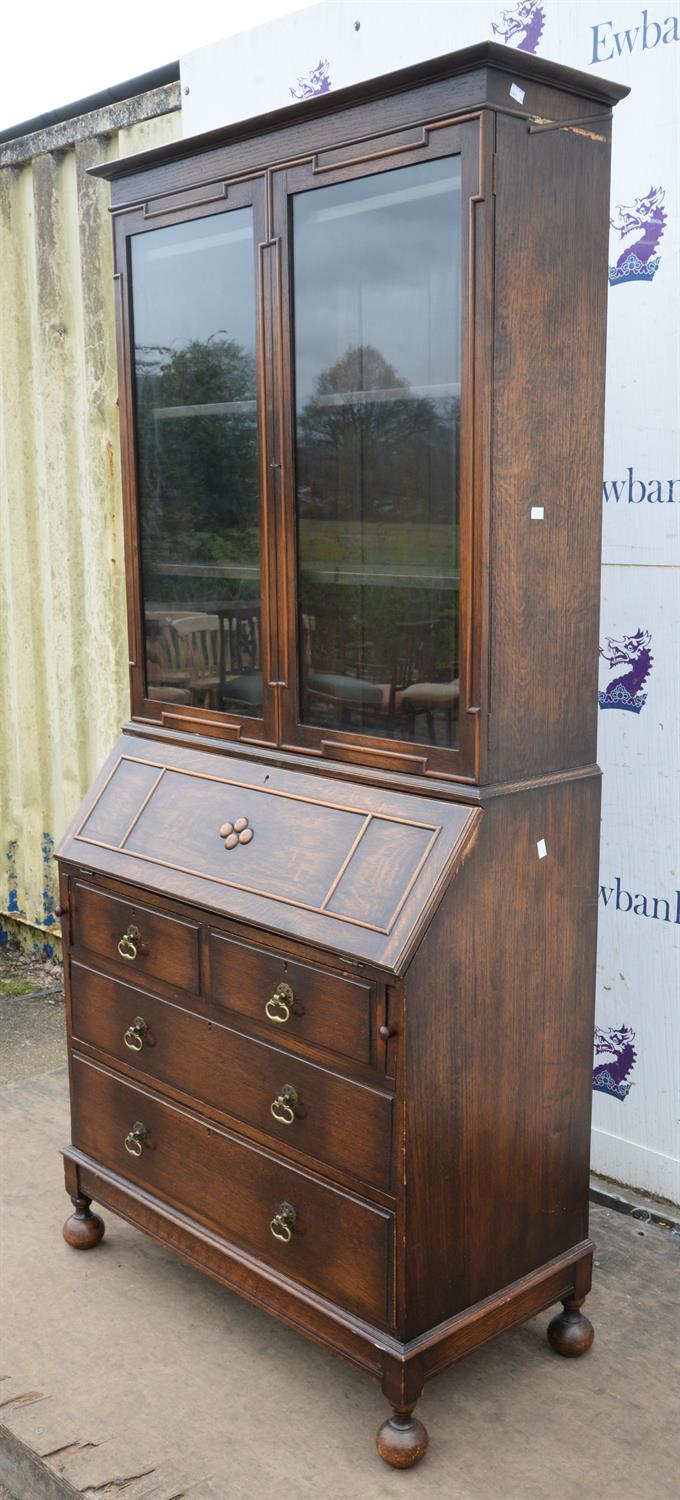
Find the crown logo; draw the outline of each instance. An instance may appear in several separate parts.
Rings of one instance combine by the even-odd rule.
[[[643,690],[650,675],[653,659],[650,649],[651,637],[650,631],[640,628],[633,634],[625,635],[618,639],[609,637],[605,646],[600,648],[600,656],[616,674],[598,694],[599,709],[614,709],[639,714],[647,701],[647,692]]]
[[[621,1101],[625,1100],[634,1085],[630,1080],[630,1075],[637,1061],[637,1054],[634,1045],[636,1032],[629,1026],[622,1025],[618,1028],[595,1028],[595,1065],[593,1071],[593,1091],[605,1093]],[[606,1062],[597,1061],[602,1056],[608,1057]]]
[[[661,257],[656,252],[665,227],[667,215],[664,207],[665,191],[662,187],[650,187],[649,192],[628,205],[618,203],[614,217],[610,217],[610,225],[626,243],[615,265],[609,266],[609,285],[614,286],[633,281],[651,282],[659,266]]]
[[[610,691],[599,691],[598,696],[599,708],[604,709],[617,709],[638,714],[640,713],[647,699],[647,694],[642,692],[632,695],[621,683]]]

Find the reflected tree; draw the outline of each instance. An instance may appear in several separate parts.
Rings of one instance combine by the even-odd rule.
[[[179,350],[146,347],[136,350],[139,475],[143,537],[147,561],[200,559],[218,561],[257,559],[258,513],[256,378],[254,357],[233,339],[214,335],[206,341],[194,340]]]
[[[450,523],[457,423],[452,423],[453,398],[449,391],[439,398],[412,394],[408,384],[374,346],[355,345],[319,377],[313,396],[305,405],[298,419],[298,484],[302,512],[343,519],[379,520],[391,517],[398,524],[417,521],[432,522],[440,519]]]
[[[354,345],[319,376],[315,389],[298,416],[297,465],[301,608],[312,623],[307,665],[318,685],[318,667],[335,675],[337,689],[351,702],[351,689],[341,683],[351,675],[385,686],[392,679],[401,638],[408,636],[411,654],[420,658],[427,649],[429,673],[443,680],[452,679],[457,593],[452,583],[457,564],[457,495],[458,400],[449,386],[425,394],[412,389],[391,363],[373,345]],[[338,708],[331,691],[329,709],[320,696],[306,705],[306,714],[319,722]],[[352,703],[353,718],[375,723],[376,711]],[[382,694],[383,721],[388,701]]]

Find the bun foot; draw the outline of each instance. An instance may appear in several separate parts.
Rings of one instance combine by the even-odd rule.
[[[377,1450],[383,1460],[388,1464],[399,1469],[411,1467],[426,1455],[429,1440],[427,1431],[423,1424],[409,1412],[396,1412],[379,1427],[376,1439]]]
[[[563,1303],[563,1312],[555,1316],[550,1323],[547,1330],[548,1341],[553,1350],[564,1357],[579,1357],[590,1349],[594,1339],[594,1329],[588,1318],[580,1311],[581,1301],[570,1299]]]
[[[90,1206],[91,1200],[85,1197],[73,1197],[74,1212],[66,1221],[63,1227],[63,1236],[67,1244],[73,1248],[84,1250],[94,1248],[103,1238],[105,1231],[105,1225],[103,1219],[98,1215],[91,1212]]]

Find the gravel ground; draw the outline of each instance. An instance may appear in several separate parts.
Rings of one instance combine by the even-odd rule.
[[[32,958],[22,953],[4,949],[0,954],[0,1084],[50,1071],[63,1065],[66,1059],[63,978],[62,963],[51,960]]]

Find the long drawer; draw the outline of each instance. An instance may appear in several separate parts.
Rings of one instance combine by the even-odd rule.
[[[73,1060],[73,1144],[96,1161],[191,1216],[227,1240],[359,1316],[383,1326],[389,1325],[393,1215],[321,1182],[143,1088],[122,1079],[76,1054]]]
[[[266,1132],[286,1147],[292,1146],[377,1188],[390,1191],[392,1098],[386,1093],[348,1079],[170,1003],[74,960],[71,965],[72,1021],[74,1037],[134,1066],[138,1072]]]

